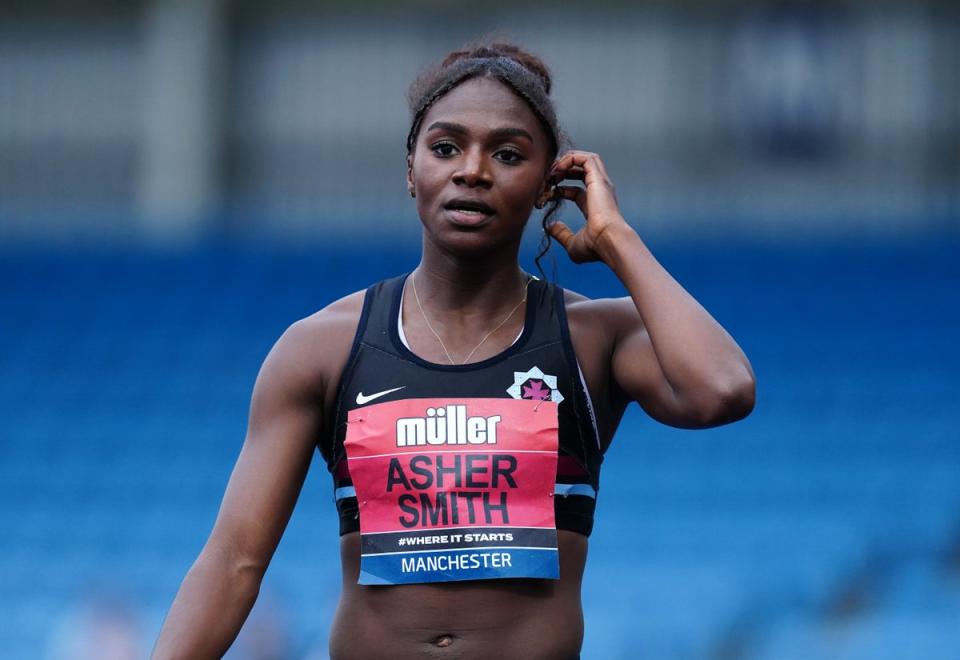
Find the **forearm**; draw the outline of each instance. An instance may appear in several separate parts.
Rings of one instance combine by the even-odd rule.
[[[625,224],[601,237],[603,258],[625,286],[641,318],[662,371],[678,400],[686,401],[691,409],[704,411],[706,422],[717,414],[724,415],[718,408],[731,407],[752,407],[753,391],[753,374],[746,356],[728,333],[658,262],[634,230]]]
[[[238,564],[207,548],[200,555],[185,577],[163,625],[152,655],[152,660],[219,659],[224,655],[238,634],[257,597],[263,573],[259,568]]]

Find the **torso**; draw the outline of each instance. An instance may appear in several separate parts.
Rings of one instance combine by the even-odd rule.
[[[356,531],[341,536],[342,594],[331,631],[330,651],[332,660],[384,658],[482,658],[565,659],[578,657],[583,631],[580,591],[587,552],[587,536],[558,529],[560,580],[526,579],[490,580],[387,586],[365,586],[357,583],[360,566],[360,535]],[[595,408],[601,444],[607,448],[626,405],[616,400],[609,387],[611,343],[602,326],[602,301],[592,301],[568,291],[565,299],[571,339]],[[316,363],[324,375],[324,424],[334,424],[337,390],[353,341],[363,305],[364,291],[338,301],[310,318],[318,332]],[[433,338],[412,320],[404,326],[412,350],[425,360],[441,363],[446,360]],[[480,361],[502,350],[522,327],[523,318],[520,314],[514,322],[505,325],[499,339],[478,352],[474,359]]]
[[[360,560],[359,533],[344,534],[340,542],[343,583],[341,597],[331,631],[330,656],[332,660],[370,660],[380,658],[395,660],[433,658],[456,659],[490,658],[536,660],[568,660],[578,657],[583,635],[583,622],[580,595],[581,582],[587,553],[587,538],[579,534],[560,530],[559,534],[560,580],[492,580],[372,587],[357,584]]]

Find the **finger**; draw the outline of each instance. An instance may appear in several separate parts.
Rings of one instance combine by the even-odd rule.
[[[601,175],[601,176],[609,181],[610,179],[604,164],[601,158],[597,154],[593,154],[595,155],[594,162],[596,166],[598,171]]]
[[[584,167],[592,158],[598,156],[594,153],[576,150],[570,150],[557,159],[556,163],[556,167],[565,169],[571,166],[577,166]]]
[[[583,167],[576,166],[572,166],[564,170],[555,172],[550,176],[551,182],[556,184],[568,179],[585,181],[586,173]]]
[[[550,235],[556,240],[569,252],[575,239],[575,233],[563,222],[558,220],[550,224],[547,229]]]
[[[601,187],[609,189],[612,193],[614,187],[613,183],[608,174],[601,158],[596,154],[589,154],[590,157],[587,164],[584,168],[586,172],[586,176],[584,180],[588,187],[594,184],[599,184]]]
[[[586,215],[587,213],[587,201],[588,197],[586,189],[578,186],[557,186],[555,189],[555,198],[570,200],[574,201],[580,210]]]
[[[571,151],[566,153],[556,161],[551,171],[551,176],[564,175],[564,178],[576,178],[590,184],[595,182],[612,187],[612,183],[598,154],[591,152]],[[571,176],[570,172],[582,172],[583,176]]]
[[[556,160],[550,170],[550,177],[559,181],[566,177],[567,172],[575,168],[583,170],[583,163],[582,159],[577,159],[575,152],[567,152]]]
[[[596,182],[612,188],[612,182],[607,174],[604,164],[598,154],[591,153],[583,167],[588,176],[583,180],[588,184]]]

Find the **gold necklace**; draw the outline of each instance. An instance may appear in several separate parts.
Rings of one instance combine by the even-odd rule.
[[[460,364],[466,364],[475,352],[484,344],[487,339],[504,325],[527,299],[529,285],[533,278],[528,276],[524,286],[524,293],[522,299],[494,329],[487,333],[475,347],[471,350]],[[418,293],[415,280],[416,276],[414,272],[410,277],[415,298],[418,308],[427,326],[435,337],[452,365],[456,364],[439,335],[433,327],[423,309]]]

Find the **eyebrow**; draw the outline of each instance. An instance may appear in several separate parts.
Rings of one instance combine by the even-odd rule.
[[[533,136],[527,131],[521,128],[515,127],[504,127],[490,130],[490,135],[495,138],[512,137],[524,137],[532,143],[534,142]],[[438,121],[431,124],[426,130],[441,129],[460,134],[468,134],[469,130],[464,125],[450,122]]]

